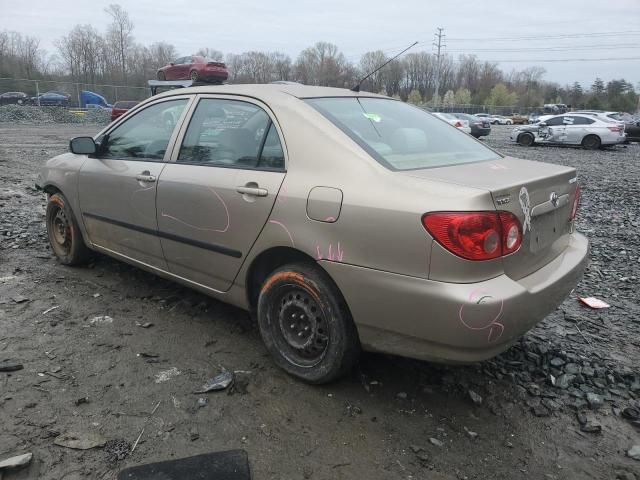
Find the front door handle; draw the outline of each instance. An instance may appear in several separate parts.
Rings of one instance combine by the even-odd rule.
[[[149,174],[149,172],[144,172],[141,174],[136,175],[136,179],[139,181],[144,182],[154,182],[156,181],[156,177],[152,175]]]
[[[261,197],[266,197],[268,194],[268,190],[263,188],[255,187],[241,186],[237,186],[236,189],[237,192],[243,194]]]

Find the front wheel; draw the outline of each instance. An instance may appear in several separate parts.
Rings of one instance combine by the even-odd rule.
[[[587,135],[582,141],[582,146],[586,149],[590,150],[594,150],[600,148],[601,144],[601,141],[599,137],[595,135]]]
[[[165,73],[161,71],[157,72],[157,79],[160,81],[165,81],[166,79]]]
[[[533,145],[535,140],[534,136],[532,134],[528,133],[524,133],[519,135],[517,139],[517,143],[522,146],[526,146],[528,147]]]
[[[513,125],[513,122],[511,120],[507,120],[506,123],[506,125]]]
[[[359,357],[360,345],[356,329],[341,294],[326,273],[313,265],[304,263],[296,263],[283,266],[270,274],[261,288],[258,303],[258,323],[262,338],[275,363],[288,373],[308,383],[317,384],[327,383],[343,375],[353,368]]]
[[[85,244],[77,222],[73,213],[65,197],[60,193],[55,193],[49,197],[46,210],[46,226],[50,244],[53,251],[63,265],[76,265],[84,263],[90,258],[90,251]]]

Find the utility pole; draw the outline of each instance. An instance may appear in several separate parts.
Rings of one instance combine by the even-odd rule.
[[[443,33],[443,28],[438,27],[435,36],[437,43],[434,40],[433,46],[437,48],[436,61],[435,84],[434,103],[434,107],[438,107],[437,106],[439,99],[440,69],[441,51],[444,46],[443,43],[443,39],[446,37]]]

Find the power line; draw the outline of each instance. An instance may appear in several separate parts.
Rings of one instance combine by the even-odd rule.
[[[630,48],[637,49],[639,45],[627,44],[611,44],[609,45],[584,45],[580,46],[550,47],[500,48],[468,48],[450,49],[448,52],[462,53],[467,52],[513,52],[536,51],[561,51],[584,50],[596,50],[619,49],[626,49]]]
[[[538,40],[561,39],[584,38],[604,37],[626,35],[640,35],[640,30],[630,30],[626,31],[604,32],[581,33],[575,34],[545,35],[526,36],[512,37],[488,37],[466,38],[450,38],[449,41],[457,42],[470,41],[503,41],[526,40]]]
[[[612,57],[608,58],[576,58],[554,59],[533,59],[529,58],[525,59],[514,59],[492,60],[483,60],[488,62],[501,63],[515,62],[520,63],[542,63],[565,62],[588,62],[611,61],[627,61],[640,60],[640,57]]]

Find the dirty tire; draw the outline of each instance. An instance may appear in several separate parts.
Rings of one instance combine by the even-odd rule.
[[[534,140],[535,140],[533,135],[529,133],[524,133],[519,135],[517,139],[517,143],[522,146],[531,146],[534,144]]]
[[[598,136],[594,135],[587,135],[587,136],[583,138],[582,143],[583,148],[590,150],[594,150],[600,148],[601,144],[601,140]]]
[[[63,265],[78,265],[87,262],[91,256],[91,252],[85,244],[77,222],[73,213],[65,197],[60,193],[55,193],[49,197],[46,210],[46,226],[50,244],[53,251]]]
[[[190,74],[190,78],[192,82],[196,82],[198,79],[198,71],[196,70],[192,70]]]
[[[161,71],[157,72],[157,80],[161,81],[165,81],[166,79],[165,73]]]
[[[308,383],[315,384],[327,383],[345,374],[352,369],[359,357],[360,347],[357,331],[340,292],[326,273],[312,264],[298,263],[283,266],[271,273],[264,282],[259,296],[257,313],[259,326],[262,338],[276,364],[288,373]]]

